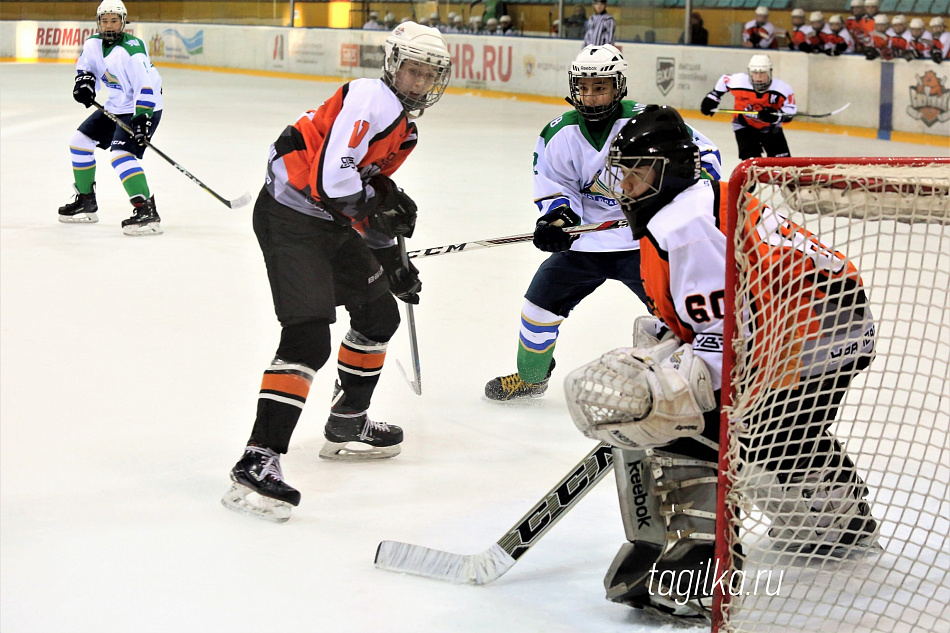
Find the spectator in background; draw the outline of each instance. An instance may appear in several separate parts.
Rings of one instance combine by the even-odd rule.
[[[818,38],[818,41],[812,51],[815,53],[828,53],[830,49],[830,44],[833,34],[821,11],[813,11],[809,16],[809,23]]]
[[[933,42],[932,34],[925,29],[925,24],[923,20],[919,18],[913,18],[909,23],[908,51],[913,54],[914,58],[921,59],[930,59]]]
[[[395,17],[391,12],[387,12],[385,15],[383,24],[384,30],[391,31],[395,28],[396,24]]]
[[[950,33],[947,33],[944,18],[937,16],[930,20],[929,26],[933,41],[933,47],[931,53],[931,58],[935,63],[939,63],[946,59],[950,54]]]
[[[778,45],[775,36],[775,27],[769,20],[769,9],[763,6],[759,6],[755,11],[755,19],[746,23],[742,34],[743,42],[743,47],[751,48],[770,49],[777,49]]]
[[[482,24],[482,20],[481,16],[473,15],[469,18],[468,34],[479,34],[483,33]]]
[[[873,30],[873,18],[867,16],[864,0],[852,0],[850,4],[852,15],[848,17],[845,22],[846,26],[854,41],[856,52],[864,52],[868,42],[869,28],[865,25],[870,24],[870,30]]]
[[[498,34],[506,36],[511,36],[518,35],[518,32],[514,29],[512,25],[512,21],[511,17],[507,15],[503,15],[499,20],[499,29]]]
[[[452,23],[446,28],[445,33],[452,34],[460,34],[466,32],[464,28],[462,16],[456,14],[452,18]]]
[[[613,17],[607,13],[607,5],[606,0],[594,0],[593,5],[594,13],[587,21],[585,27],[584,43],[585,47],[591,45],[601,45],[608,44],[613,45],[615,37],[615,22]]]
[[[704,27],[704,22],[699,12],[693,11],[690,16],[690,45],[708,45],[708,32]],[[684,35],[680,35],[679,43],[684,43]]]
[[[866,58],[870,60],[880,58],[884,60],[888,60],[893,59],[893,53],[889,45],[889,37],[888,32],[890,29],[888,15],[878,13],[874,18],[875,30],[870,33],[870,39],[865,52]],[[866,0],[865,4],[867,7],[868,1]]]
[[[499,23],[498,19],[493,17],[488,19],[485,23],[485,29],[483,34],[488,35],[500,35],[500,32],[498,30]]]
[[[585,28],[587,20],[586,11],[583,5],[576,5],[572,15],[565,19],[565,38],[570,39],[583,39],[585,34]]]
[[[428,27],[435,28],[441,32],[444,28],[444,26],[437,11],[430,13]]]
[[[805,23],[805,14],[804,10],[800,8],[796,8],[791,13],[791,22],[793,29],[788,34],[788,44],[790,49],[806,53],[811,52],[816,44],[820,40],[812,27]]]
[[[850,32],[846,27],[842,16],[838,15],[832,15],[828,21],[828,25],[831,31],[831,35],[829,39],[829,47],[828,54],[835,56],[847,53],[848,54],[855,52],[855,42]]]
[[[369,18],[367,22],[363,25],[362,30],[384,30],[384,26],[380,23],[379,18],[378,12],[374,11],[371,11],[368,16]]]

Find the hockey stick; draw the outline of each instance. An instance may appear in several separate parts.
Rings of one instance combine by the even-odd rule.
[[[610,445],[601,442],[567,475],[490,548],[478,554],[461,555],[395,541],[384,541],[379,544],[374,565],[383,570],[401,572],[452,582],[482,585],[492,582],[504,574],[581,499],[613,468],[613,458]]]
[[[397,359],[396,363],[405,380],[408,382],[414,393],[420,396],[422,392],[421,381],[421,367],[418,349],[417,337],[414,316],[413,304],[405,303],[410,339],[410,349],[413,366],[414,380],[410,381],[404,369]],[[397,240],[403,264],[408,268],[409,261],[403,236],[398,236]]]
[[[511,236],[446,245],[408,252],[408,258],[422,258],[459,252],[506,245],[531,241],[534,236],[533,232]],[[567,233],[574,235],[627,227],[630,225],[627,220],[612,220],[603,222],[577,226],[563,229]]]
[[[211,194],[215,198],[230,208],[237,208],[245,206],[251,202],[252,197],[249,191],[238,198],[233,200],[226,199],[211,189],[188,171],[152,144],[149,140],[144,140],[145,145],[154,151],[165,160],[194,182]],[[135,134],[125,123],[112,113],[105,110],[103,106],[94,100],[92,104],[117,125],[131,135]]]
[[[826,118],[837,114],[848,108],[852,104],[849,102],[838,109],[828,113],[817,114],[801,113],[794,114],[795,117],[816,118]],[[757,111],[746,111],[734,110],[718,109],[713,112],[717,112],[731,114],[742,114],[748,116],[757,117]]]

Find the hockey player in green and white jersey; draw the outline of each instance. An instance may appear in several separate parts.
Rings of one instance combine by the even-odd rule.
[[[124,233],[128,235],[152,235],[162,233],[159,216],[141,164],[146,140],[151,139],[160,122],[163,107],[161,78],[149,58],[145,44],[142,40],[124,32],[128,11],[121,0],[103,0],[97,10],[98,33],[87,39],[76,66],[77,71],[73,91],[74,99],[88,108],[93,105],[98,87],[104,86],[108,95],[103,107],[127,125],[133,131],[131,135],[113,122],[98,108],[79,127],[69,141],[76,194],[75,200],[58,209],[59,221],[69,223],[93,223],[98,221],[95,185],[96,162],[94,152],[97,147],[111,152],[111,163],[130,198],[133,208],[133,216],[121,222]]]
[[[541,132],[534,153],[534,200],[541,214],[537,220],[533,240],[536,247],[552,254],[538,269],[527,291],[522,311],[516,373],[496,378],[486,383],[485,394],[491,400],[504,401],[527,397],[540,398],[546,390],[554,363],[553,355],[560,324],[580,302],[608,279],[621,281],[646,305],[647,299],[641,282],[639,245],[628,230],[600,231],[573,237],[561,229],[575,225],[625,219],[620,206],[604,183],[606,157],[612,140],[620,129],[644,107],[633,101],[623,99],[627,92],[625,72],[628,66],[619,50],[611,45],[590,45],[581,50],[569,68],[570,101],[574,109],[548,123]],[[693,140],[701,150],[703,178],[718,180],[722,171],[719,150],[707,137],[692,129]]]

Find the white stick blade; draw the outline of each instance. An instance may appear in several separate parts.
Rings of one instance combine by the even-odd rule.
[[[410,544],[393,541],[382,541],[378,547],[375,562],[376,567],[385,570],[406,573],[435,579],[464,584],[482,585],[494,581],[506,572],[515,563],[514,559],[497,544],[479,555],[461,555]]]
[[[238,208],[243,207],[249,204],[252,200],[252,196],[250,192],[245,192],[242,196],[236,199],[228,202],[231,208]]]

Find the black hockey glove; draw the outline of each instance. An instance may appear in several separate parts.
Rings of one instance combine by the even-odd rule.
[[[834,55],[840,55],[846,52],[848,47],[847,43],[843,42],[840,42],[835,45],[834,50]]]
[[[132,118],[130,126],[135,142],[141,146],[145,146],[146,141],[150,139],[151,135],[152,122],[151,118],[143,114],[141,114]]]
[[[809,53],[813,51],[813,49],[812,45],[806,42],[804,42],[799,45],[798,50],[805,53]]]
[[[86,72],[81,72],[76,75],[73,91],[73,96],[75,100],[87,108],[92,106],[96,96],[96,78],[92,73]]]
[[[720,103],[708,96],[706,96],[703,100],[701,104],[701,114],[708,116],[714,116],[715,112],[714,111],[719,107]]]
[[[773,124],[783,120],[781,113],[775,109],[768,106],[757,112],[757,118],[764,123]]]
[[[920,52],[914,49],[907,49],[902,53],[902,57],[908,62],[919,58],[922,56]]]
[[[763,38],[757,33],[754,32],[749,34],[749,40],[753,47],[758,47]]]
[[[399,248],[397,245],[374,250],[374,254],[386,273],[390,288],[390,292],[397,298],[407,303],[415,305],[419,304],[419,295],[422,285],[418,275],[418,270],[410,260],[407,268],[403,263]]]
[[[941,50],[937,48],[933,48],[931,52],[931,58],[934,63],[938,64],[943,61],[943,54]]]
[[[417,206],[412,199],[387,176],[380,174],[369,179],[369,184],[374,188],[378,202],[377,210],[369,216],[369,224],[372,229],[390,237],[402,236],[410,238],[414,230],[417,217]]]
[[[565,232],[562,228],[577,226],[580,222],[579,216],[573,212],[567,204],[562,204],[539,218],[534,232],[533,243],[537,249],[547,252],[558,252],[569,250],[572,243],[579,237]]]
[[[867,60],[874,60],[881,56],[879,51],[875,48],[870,48],[866,51],[865,56]]]

